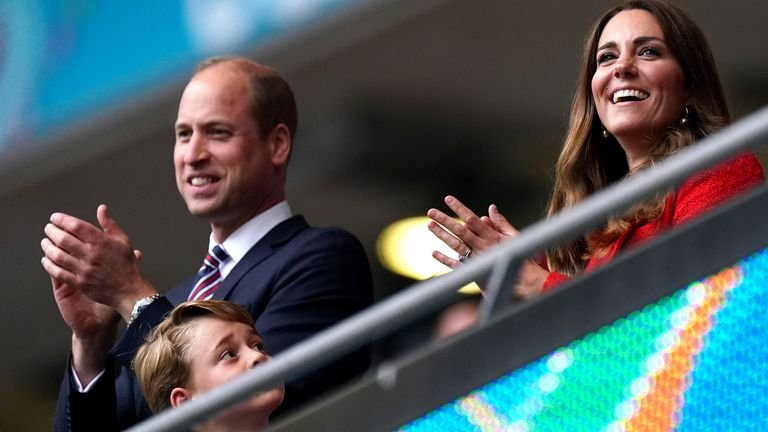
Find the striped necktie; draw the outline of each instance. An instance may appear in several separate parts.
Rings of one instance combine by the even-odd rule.
[[[229,258],[228,254],[217,244],[207,255],[198,273],[198,280],[188,296],[188,300],[207,300],[211,298],[216,290],[220,285],[223,279],[220,270],[220,265]]]

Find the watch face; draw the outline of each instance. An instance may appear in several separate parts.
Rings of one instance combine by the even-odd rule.
[[[129,324],[148,306],[158,298],[159,298],[159,294],[155,294],[155,295],[148,297],[143,298],[137,301],[131,314],[130,319],[128,323]]]
[[[156,294],[150,297],[147,297],[140,300],[138,304],[138,310],[140,311],[145,308],[153,302],[160,296]]]

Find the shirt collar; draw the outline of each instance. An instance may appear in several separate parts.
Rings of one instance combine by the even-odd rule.
[[[291,217],[292,212],[286,200],[281,202],[254,217],[234,231],[221,245],[221,246],[231,258],[223,264],[221,269],[222,277],[225,277],[252,247],[277,225]],[[216,244],[212,232],[209,238],[209,250]]]

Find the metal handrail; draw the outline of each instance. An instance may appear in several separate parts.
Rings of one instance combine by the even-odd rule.
[[[366,344],[400,329],[418,319],[449,304],[455,298],[457,288],[494,272],[486,295],[490,301],[485,302],[482,311],[484,317],[490,316],[502,306],[502,300],[508,298],[510,285],[502,282],[515,274],[509,268],[509,263],[518,263],[536,253],[582,234],[604,222],[609,216],[624,211],[636,202],[651,196],[658,191],[677,185],[694,173],[749,148],[754,147],[768,137],[768,107],[764,107],[747,117],[685,150],[662,161],[654,167],[592,195],[577,206],[528,227],[512,240],[503,243],[466,263],[452,272],[438,278],[418,283],[276,355],[273,360],[247,372],[240,377],[178,407],[159,414],[131,428],[130,432],[182,431],[210,417],[214,414],[257,393],[316,369]]]

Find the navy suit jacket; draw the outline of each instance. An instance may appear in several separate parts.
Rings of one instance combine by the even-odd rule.
[[[252,315],[270,353],[275,354],[365,308],[373,302],[372,280],[366,255],[359,241],[352,234],[337,228],[313,228],[300,216],[294,216],[275,227],[249,251],[227,276],[213,298],[229,300],[244,306]],[[130,366],[136,351],[148,334],[177,303],[184,302],[194,283],[194,277],[169,292],[142,311],[113,348],[104,374],[88,393],[78,393],[69,364],[60,391],[54,425],[56,431],[122,430],[151,415]],[[369,350],[362,349],[321,370],[286,384],[286,394],[281,413],[335,386],[363,373],[370,363]]]

